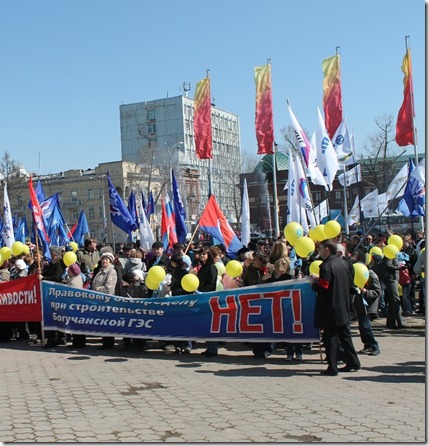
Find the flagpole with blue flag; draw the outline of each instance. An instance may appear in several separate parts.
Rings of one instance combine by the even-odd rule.
[[[178,242],[183,243],[186,239],[187,232],[186,223],[186,214],[180,194],[176,178],[173,169],[171,171],[172,179],[173,197],[174,211],[174,215],[176,227],[176,231]]]

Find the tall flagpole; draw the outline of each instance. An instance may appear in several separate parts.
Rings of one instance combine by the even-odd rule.
[[[413,130],[414,148],[415,162],[415,166],[417,166],[419,162],[418,157],[417,139],[415,123],[414,95],[413,83],[412,72],[410,76],[411,88],[411,98],[412,124]],[[419,222],[420,228],[423,232],[424,228],[424,220],[422,216],[419,216]],[[410,36],[405,36],[405,41],[406,51],[407,53],[410,47],[409,44],[409,40]],[[408,62],[410,63],[412,67],[411,60]]]
[[[213,196],[213,181],[212,174],[213,176],[212,169],[212,160],[210,157],[208,160],[209,167],[208,165],[209,183],[209,190],[208,197],[209,199],[212,194]],[[210,78],[210,69],[207,69],[206,72],[206,76],[209,80]],[[211,93],[211,85],[210,87],[210,95]],[[210,121],[211,119],[211,112],[210,114]],[[211,99],[210,97],[210,101],[211,103]]]
[[[274,210],[274,214],[275,236],[276,240],[278,238],[280,234],[279,223],[279,209],[277,193],[277,180],[276,169],[277,171],[276,162],[276,155],[277,143],[274,142],[273,147],[273,153],[272,157],[273,161],[273,188]]]

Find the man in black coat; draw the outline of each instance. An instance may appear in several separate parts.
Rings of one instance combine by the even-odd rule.
[[[313,282],[312,288],[317,292],[317,297],[315,311],[315,327],[323,329],[324,342],[328,363],[328,368],[320,372],[324,375],[333,376],[338,375],[338,371],[344,372],[357,371],[361,366],[352,341],[350,327],[351,300],[350,291],[353,286],[353,279],[349,264],[341,257],[336,256],[336,244],[329,239],[321,242],[318,247],[319,254],[323,261],[320,267],[319,276],[311,274]],[[337,368],[338,343],[343,347],[346,358],[346,364],[342,369]]]

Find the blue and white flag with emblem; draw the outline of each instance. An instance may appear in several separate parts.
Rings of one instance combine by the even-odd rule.
[[[324,177],[329,191],[332,190],[332,184],[335,178],[338,168],[338,163],[336,153],[332,143],[328,135],[322,115],[318,107],[318,124],[316,134],[316,140],[317,162],[318,166]]]
[[[346,119],[344,118],[336,131],[334,136],[332,139],[332,143],[337,156],[338,163],[343,166],[347,166],[353,164],[357,162],[355,153],[354,142],[349,133],[347,128]]]

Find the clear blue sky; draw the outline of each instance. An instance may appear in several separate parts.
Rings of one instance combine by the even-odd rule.
[[[0,157],[6,150],[29,171],[44,174],[76,168],[91,168],[102,162],[117,161],[121,158],[119,105],[180,95],[183,82],[191,82],[193,96],[196,83],[210,70],[212,95],[216,97],[216,106],[240,116],[242,149],[256,155],[256,141],[254,129],[255,91],[253,68],[271,59],[276,140],[281,141],[280,129],[290,124],[286,103],[288,98],[301,125],[310,131],[316,130],[317,107],[322,108],[322,60],[335,54],[336,46],[340,46],[342,79],[343,109],[350,130],[354,131],[358,151],[370,135],[376,131],[374,118],[391,113],[395,120],[403,98],[402,60],[405,53],[405,36],[409,34],[412,53],[416,119],[420,152],[424,150],[425,126],[425,2],[421,0],[366,0],[362,1],[328,0],[189,0],[89,0],[1,0],[0,29],[1,60],[0,125]]]

